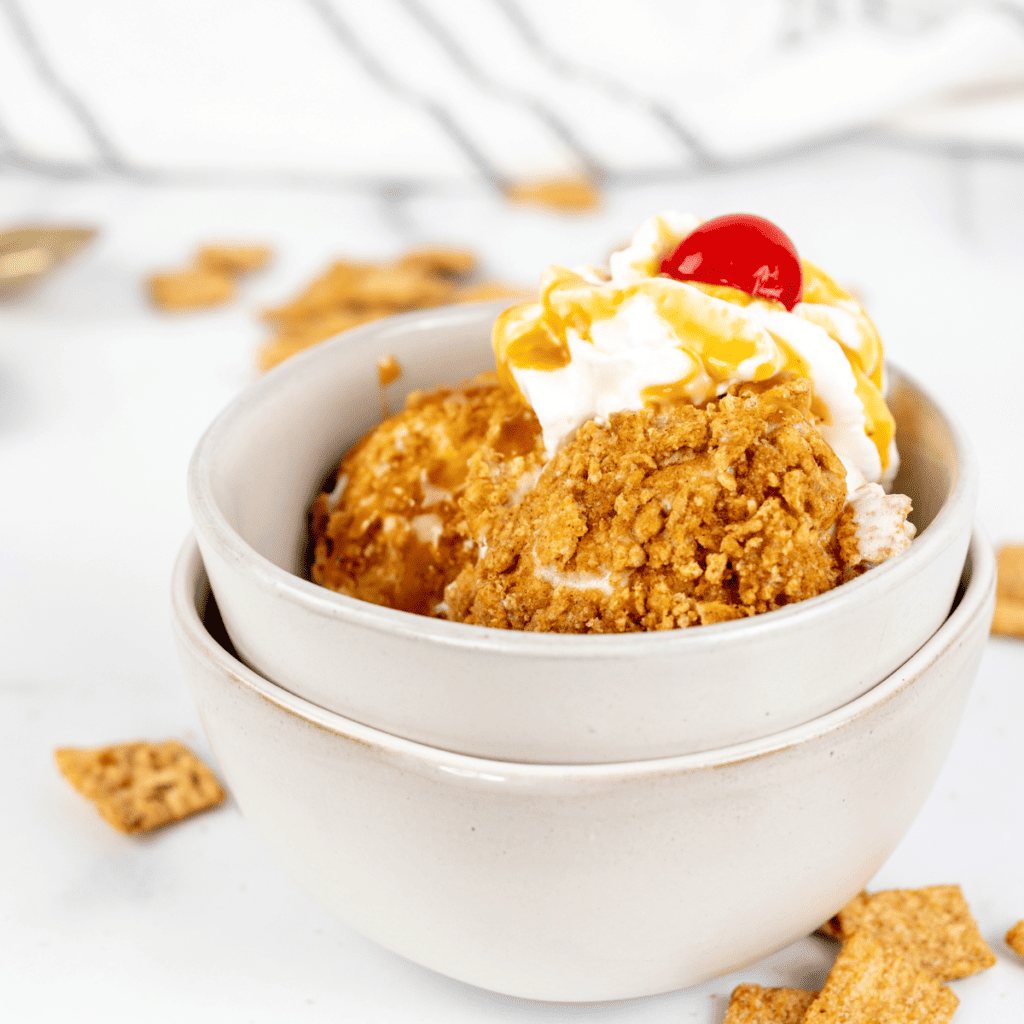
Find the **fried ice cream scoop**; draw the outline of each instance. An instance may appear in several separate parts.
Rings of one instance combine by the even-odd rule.
[[[445,592],[448,618],[487,626],[551,632],[623,632],[676,628],[724,621],[767,611],[822,593],[838,584],[844,572],[835,530],[846,501],[846,470],[813,424],[810,384],[798,379],[771,387],[745,385],[702,408],[686,405],[613,414],[606,424],[588,420],[546,466],[530,491],[517,503],[510,502],[509,466],[493,466],[483,451],[470,462],[470,477],[459,499],[468,535],[476,542],[481,556],[467,561]]]
[[[492,373],[456,388],[410,394],[403,411],[375,428],[344,457],[328,490],[316,497],[310,513],[313,581],[343,594],[376,604],[425,615],[444,615],[443,596],[445,586],[477,555],[476,545],[466,533],[459,504],[468,479],[470,458],[479,453],[488,460],[496,490],[504,467],[514,480],[540,465],[543,451],[537,420],[518,395],[499,386]]]
[[[370,433],[343,461],[332,488],[312,508],[315,582],[373,603],[472,624],[529,631],[596,633],[674,629],[747,617],[821,594],[903,551],[914,537],[909,497],[887,493],[898,468],[894,418],[885,403],[883,351],[878,334],[857,301],[798,253],[781,230],[754,215],[738,214],[707,221],[669,211],[642,223],[630,245],[611,256],[608,269],[549,267],[542,276],[539,301],[512,306],[496,319],[493,331],[497,376],[433,394],[414,394],[401,414]]]

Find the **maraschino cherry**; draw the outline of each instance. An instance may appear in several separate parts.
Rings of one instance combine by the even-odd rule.
[[[729,214],[706,221],[689,234],[674,251],[661,261],[661,272],[678,280],[730,286],[754,296],[777,300],[790,310],[800,301],[802,292],[802,271],[800,261],[793,243],[783,231],[767,219],[749,214]]]

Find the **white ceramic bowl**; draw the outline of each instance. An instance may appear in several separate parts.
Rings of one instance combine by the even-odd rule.
[[[904,835],[933,785],[956,730],[986,639],[994,606],[994,559],[986,541],[974,536],[959,604],[935,635],[897,671],[851,704],[797,728],[730,748],[666,759],[590,766],[544,766],[491,761],[440,751],[354,723],[292,695],[246,668],[219,643],[200,619],[209,593],[196,544],[187,542],[174,572],[172,615],[187,679],[221,771],[247,819],[295,880],[355,929],[416,962],[483,987],[526,998],[591,1001],[639,996],[685,987],[743,966],[810,932],[863,887]]]
[[[517,633],[441,621],[379,607],[333,593],[297,575],[304,562],[306,511],[320,483],[345,449],[380,420],[380,398],[374,361],[393,352],[406,370],[398,386],[409,390],[456,382],[493,366],[489,327],[501,305],[487,304],[405,315],[362,327],[286,362],[243,393],[214,422],[195,451],[189,474],[189,493],[199,546],[231,639],[246,664],[297,695],[359,722],[436,747],[473,755],[543,763],[597,763],[681,754],[749,740],[804,722],[855,699],[910,657],[941,624],[951,604],[968,543],[977,487],[976,465],[957,430],[912,382],[894,370],[891,393],[904,467],[897,485],[913,496],[920,536],[904,555],[827,594],[753,619],[656,634],[569,636]]]

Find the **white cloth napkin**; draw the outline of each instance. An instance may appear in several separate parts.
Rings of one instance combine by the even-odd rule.
[[[0,161],[29,170],[82,173],[97,171],[174,179],[272,175],[344,183],[463,181],[483,175],[495,182],[584,171],[613,181],[763,159],[869,128],[903,139],[1024,152],[1024,0],[715,0],[589,0],[260,0],[91,0],[1,0],[0,5]]]

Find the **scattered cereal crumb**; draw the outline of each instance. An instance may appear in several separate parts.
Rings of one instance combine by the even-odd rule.
[[[998,635],[1024,638],[1024,602],[1011,601],[997,596],[991,632]]]
[[[433,276],[463,279],[476,270],[477,256],[472,250],[441,246],[428,246],[410,250],[400,257],[395,265],[398,270],[409,270]]]
[[[942,981],[965,977],[992,966],[996,958],[981,936],[959,887],[955,885],[941,885],[912,890],[891,890],[871,894],[861,893],[836,915],[839,937],[847,939],[861,932],[869,933],[885,947],[896,951],[915,967],[929,972]]]
[[[998,571],[997,592],[999,596],[1016,601],[1024,601],[1024,546],[1006,545],[1001,548],[998,555]]]
[[[1020,920],[1006,933],[1005,940],[1008,946],[1012,949],[1020,956],[1024,959],[1024,920]]]
[[[150,300],[163,311],[188,311],[207,308],[227,301],[235,295],[235,276],[257,270],[268,264],[272,254],[268,247],[259,245],[205,245],[197,250],[192,265],[177,271],[151,275],[147,283]]]
[[[476,267],[477,256],[469,250],[442,246],[431,246],[410,250],[390,264],[363,263],[345,260],[336,261],[290,302],[264,311],[263,318],[273,329],[275,335],[257,351],[257,364],[261,370],[267,370],[292,355],[351,328],[394,313],[429,308],[456,302],[501,298],[520,299],[537,294],[519,287],[498,282],[465,283]]]
[[[883,947],[868,931],[862,930],[853,934],[844,944],[821,992],[811,1004],[804,1019],[809,1024],[854,1024],[858,1022],[884,1024],[944,1024],[950,1020],[959,1001],[952,991],[928,973],[917,969],[892,947]]]
[[[834,915],[817,929],[815,933],[833,940],[841,940],[844,938],[840,917],[841,912]],[[855,901],[860,899],[867,898],[868,894],[865,890],[861,890],[855,898]]]
[[[258,349],[256,359],[258,368],[262,371],[268,370],[288,358],[344,331],[381,318],[386,313],[364,312],[360,313],[337,311],[303,325],[284,328],[273,338]]]
[[[189,311],[219,305],[231,299],[235,293],[235,283],[228,274],[200,268],[189,268],[180,271],[150,275],[147,283],[150,300],[160,309],[170,312]]]
[[[271,247],[256,244],[238,245],[228,245],[212,244],[200,247],[196,255],[196,265],[201,268],[226,274],[240,274],[253,272],[262,269],[269,264],[272,257]]]
[[[402,369],[396,357],[392,353],[381,357],[377,361],[377,367],[379,382],[381,387],[386,387],[398,379],[402,373]]]
[[[527,205],[544,206],[561,212],[574,213],[590,212],[599,208],[602,194],[592,181],[584,177],[566,177],[517,182],[509,186],[506,194],[512,202]]]
[[[62,774],[82,795],[94,802],[102,816],[117,830],[130,834],[148,831],[217,805],[224,800],[225,794],[213,774],[193,753],[176,741],[170,740],[160,744],[140,742],[89,750],[62,748],[55,751],[55,759]]]
[[[1024,638],[1024,546],[1006,545],[998,553],[998,573],[996,606],[992,626],[992,633]]]
[[[741,984],[733,991],[723,1024],[801,1024],[808,1008],[819,993],[789,988],[766,988],[753,984]]]

